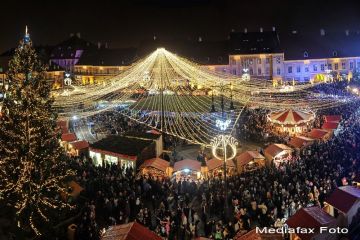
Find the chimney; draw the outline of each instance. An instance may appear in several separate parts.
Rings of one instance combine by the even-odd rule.
[[[202,42],[202,37],[200,36],[199,35],[198,42]]]
[[[78,36],[76,37],[81,38],[81,33],[79,32],[75,34]]]
[[[324,29],[320,29],[320,34],[321,36],[325,36],[325,30]]]
[[[247,28],[244,28],[244,33],[247,33],[248,32]]]
[[[99,50],[101,47],[101,42],[99,42],[97,44]]]
[[[346,30],[345,31],[346,36],[349,36],[349,30],[348,29]]]
[[[272,29],[273,32],[277,31],[276,30],[275,26],[273,26]]]
[[[74,33],[70,33],[70,37],[73,37],[74,35]]]

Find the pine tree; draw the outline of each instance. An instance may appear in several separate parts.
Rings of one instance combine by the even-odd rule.
[[[49,226],[54,224],[53,219],[65,209],[72,207],[63,201],[60,195],[67,193],[65,182],[74,173],[65,167],[68,161],[59,141],[59,132],[56,126],[56,120],[57,116],[52,107],[53,100],[51,96],[49,84],[45,80],[45,68],[38,58],[31,42],[28,31],[16,50],[12,60],[10,60],[7,75],[8,88],[5,92],[3,104],[0,115],[0,201],[13,209],[17,226],[31,234],[40,235],[49,230]]]

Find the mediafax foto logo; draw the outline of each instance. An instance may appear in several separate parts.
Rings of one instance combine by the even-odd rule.
[[[324,227],[316,228],[309,228],[299,227],[293,228],[289,227],[275,228],[267,228],[269,227],[262,228],[256,227],[256,233],[263,234],[345,234],[349,233],[347,228],[333,227],[329,227],[323,226]]]

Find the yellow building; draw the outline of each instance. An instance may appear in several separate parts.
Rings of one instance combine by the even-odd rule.
[[[107,79],[117,75],[126,70],[130,65],[136,58],[136,49],[134,48],[114,49],[100,48],[89,50],[84,52],[79,62],[75,65],[73,70],[76,83],[83,85],[101,84]]]

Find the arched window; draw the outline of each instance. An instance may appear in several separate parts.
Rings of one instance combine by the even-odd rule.
[[[304,58],[307,58],[308,56],[308,52],[306,50],[304,53]]]
[[[337,57],[338,55],[337,51],[333,51],[333,57]]]

